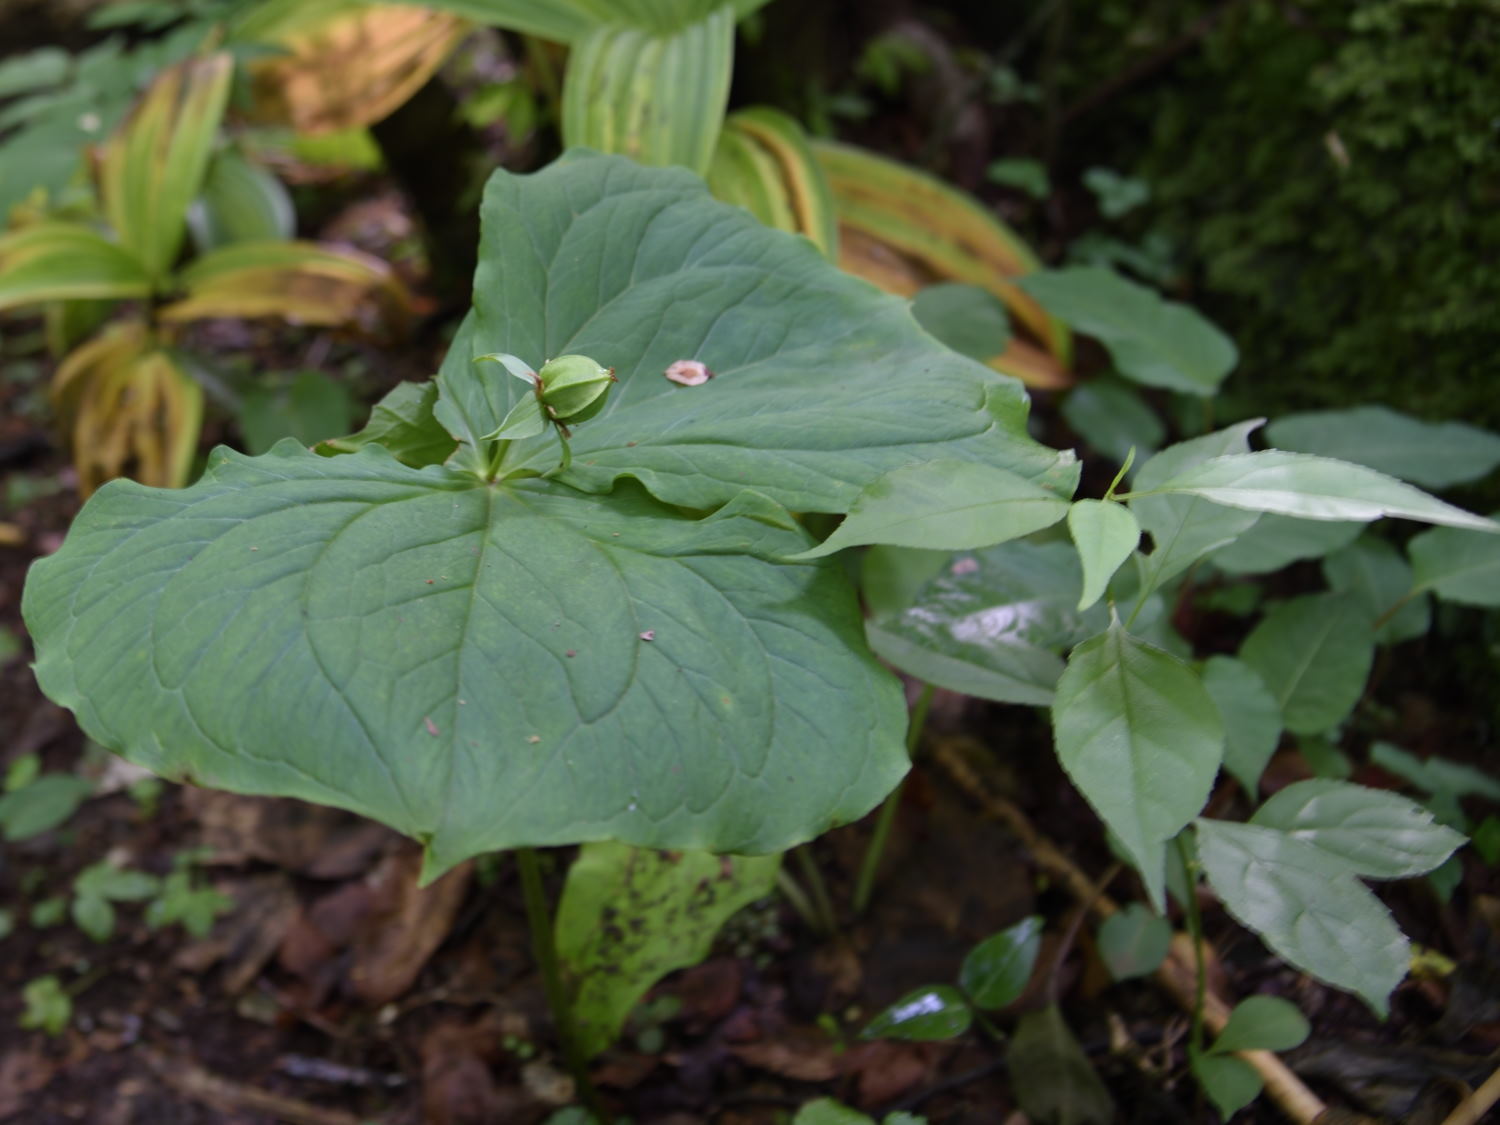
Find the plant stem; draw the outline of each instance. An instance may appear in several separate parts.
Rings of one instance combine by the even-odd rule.
[[[823,929],[823,922],[807,894],[791,873],[783,866],[778,869],[776,877],[778,888],[807,926],[815,932],[821,933]]]
[[[810,844],[797,848],[794,852],[802,869],[802,874],[808,885],[817,912],[823,923],[821,929],[827,934],[832,935],[838,932],[838,922],[827,887],[820,870],[810,851]]]
[[[498,474],[505,455],[511,443],[509,440],[496,440],[488,464],[488,470],[485,477],[490,481],[494,481]]]
[[[904,789],[904,779],[886,798],[878,814],[873,834],[865,850],[852,901],[852,908],[856,917],[863,915],[868,906],[877,873]],[[909,757],[913,757],[922,735],[934,693],[932,684],[925,684],[910,714],[906,745]]]
[[[1179,859],[1183,866],[1185,878],[1185,907],[1188,932],[1193,948],[1195,971],[1195,1000],[1192,1016],[1192,1045],[1196,1052],[1202,1052],[1206,987],[1206,966],[1203,950],[1203,936],[1201,915],[1197,895],[1197,863],[1189,855],[1185,835],[1179,834],[1175,841]]]
[[[520,874],[528,926],[531,934],[533,954],[542,973],[547,1001],[553,1016],[567,1069],[574,1079],[578,1094],[587,1109],[602,1123],[612,1120],[602,1103],[589,1075],[587,1061],[579,1043],[569,1001],[563,981],[556,949],[551,913],[536,851],[528,846],[514,850]]]

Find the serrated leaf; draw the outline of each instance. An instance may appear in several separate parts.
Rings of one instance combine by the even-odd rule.
[[[1275,829],[1213,820],[1197,821],[1199,858],[1210,883],[1231,915],[1264,938],[1268,945],[1290,963],[1331,985],[1359,994],[1382,1019],[1388,1012],[1388,995],[1406,974],[1408,944],[1383,905],[1357,879],[1344,861]]]
[[[1041,271],[1019,278],[1017,285],[1077,331],[1097,338],[1108,350],[1119,373],[1137,382],[1199,396],[1211,395],[1237,362],[1237,352],[1231,340],[1192,307],[1164,300],[1152,290],[1129,281],[1110,270],[1098,267],[1074,267]]]
[[[1288,415],[1273,422],[1267,429],[1268,440],[1278,448],[1350,461],[1428,488],[1440,489],[1482,478],[1500,464],[1500,435],[1458,422],[1426,423],[1383,406],[1367,405],[1339,410],[1319,411]]]
[[[1052,723],[1060,762],[1074,784],[1118,838],[1141,872],[1154,904],[1163,904],[1163,845],[1199,813],[1207,799],[1222,758],[1225,731],[1217,709],[1192,669],[1168,654],[1133,637],[1117,624],[1073,650],[1052,704]]]
[[[929,986],[912,991],[877,1015],[861,1032],[861,1037],[866,1039],[887,1038],[911,1041],[927,1041],[951,1039],[963,1034],[970,1026],[973,1016],[969,1003],[957,989],[949,986]]]
[[[799,557],[819,558],[851,546],[875,543],[949,550],[971,550],[1022,537],[1062,520],[1070,508],[1065,498],[1009,470],[969,462],[941,460],[898,468],[872,482],[854,499],[844,522],[821,544]]]
[[[1109,917],[1101,924],[1097,937],[1098,951],[1114,980],[1119,981],[1148,975],[1156,971],[1168,953],[1172,936],[1171,923],[1141,903],[1131,903]]]
[[[1462,604],[1492,608],[1500,606],[1500,538],[1489,534],[1439,527],[1414,537],[1408,544],[1407,549],[1412,562],[1414,589],[1429,590],[1442,600]]]
[[[1170,495],[1141,495],[1131,498],[1128,506],[1153,541],[1153,551],[1143,560],[1142,592],[1154,591],[1209,552],[1232,542],[1256,522],[1259,515],[1220,506],[1194,496]],[[1205,461],[1227,454],[1247,452],[1249,434],[1261,424],[1257,419],[1167,447],[1138,468],[1131,487],[1141,492],[1153,489],[1169,478]]]
[[[1294,1049],[1307,1039],[1311,1029],[1307,1019],[1293,1003],[1280,997],[1268,995],[1250,996],[1235,1006],[1226,1024],[1213,1044],[1211,1051],[1218,1054],[1249,1050],[1284,1051]]]
[[[1077,553],[1066,543],[1039,544],[1017,541],[948,559],[893,612],[885,613],[866,625],[870,644],[881,657],[907,673],[944,688],[1002,702],[1047,706],[1064,665],[1060,652],[1101,630],[1109,619],[1101,607],[1080,615],[1074,598],[1082,578]]]
[[[114,484],[78,518],[63,549],[33,568],[24,601],[44,691],[73,708],[92,737],[161,774],[242,791],[292,795],[361,812],[427,842],[429,878],[470,855],[507,846],[612,838],[647,846],[747,852],[772,852],[868,810],[905,770],[900,690],[861,648],[857,610],[840,575],[826,567],[778,566],[761,559],[806,543],[772,507],[746,499],[705,521],[684,518],[625,485],[601,499],[533,480],[497,488],[443,468],[407,469],[376,447],[328,460],[285,442],[260,460],[218,450],[203,481],[178,493]],[[843,702],[835,709],[815,697],[832,689]]]
[[[1320,557],[1346,546],[1359,536],[1364,527],[1364,523],[1309,520],[1274,514],[1263,514],[1248,528],[1227,545],[1214,551],[1209,557],[1215,567],[1232,574],[1262,574],[1279,570],[1301,559]]]
[[[1413,569],[1393,545],[1368,533],[1348,546],[1326,557],[1322,565],[1323,576],[1332,591],[1353,594],[1376,620],[1406,599],[1388,620],[1374,631],[1378,643],[1391,644],[1425,635],[1431,624],[1431,606],[1425,594],[1409,598],[1414,585]],[[1436,529],[1423,534],[1471,536],[1492,544],[1495,537],[1477,533]],[[1500,553],[1497,553],[1497,576],[1500,576]]]
[[[958,984],[977,1008],[992,1010],[1003,1008],[1020,997],[1030,978],[1041,944],[1043,918],[1034,915],[990,937],[972,947],[961,965]]]
[[[1042,1125],[1105,1125],[1114,1120],[1115,1108],[1103,1085],[1055,1004],[1023,1016],[1018,1023],[1006,1058],[1016,1099],[1028,1116]]]
[[[1077,548],[1083,570],[1084,582],[1078,608],[1083,611],[1100,599],[1116,571],[1132,553],[1140,539],[1141,529],[1134,515],[1126,508],[1114,502],[1087,499],[1074,502],[1068,511],[1067,521],[1070,534]]]
[[[1223,767],[1236,778],[1252,798],[1258,793],[1260,777],[1279,743],[1283,725],[1280,705],[1257,671],[1241,660],[1216,654],[1206,661],[1201,672],[1202,682],[1223,718],[1226,735]]]
[[[1191,1052],[1190,1067],[1199,1084],[1224,1119],[1228,1119],[1259,1096],[1263,1088],[1263,1081],[1259,1073],[1243,1059]]]
[[[1464,843],[1464,836],[1436,822],[1431,812],[1397,794],[1334,780],[1316,779],[1295,783],[1276,793],[1253,815],[1249,823],[1279,830],[1295,839],[1340,858],[1351,871],[1368,878],[1393,879],[1425,874],[1437,867]]]
[[[495,430],[525,387],[507,376],[474,378],[473,357],[504,350],[535,366],[551,356],[581,353],[614,370],[619,380],[603,412],[574,434],[572,467],[556,479],[593,493],[606,491],[622,476],[633,477],[664,502],[709,510],[751,487],[795,511],[844,512],[866,486],[893,469],[937,458],[981,462],[1070,494],[1078,478],[1075,458],[1035,444],[1025,433],[1027,402],[1020,385],[940,346],[915,323],[906,304],[836,272],[805,239],[766,229],[741,209],[712,200],[700,179],[680,169],[649,169],[621,159],[574,153],[530,177],[496,172],[485,194],[475,313],[456,339],[439,376],[438,415],[463,444],[456,459],[484,471],[474,443]],[[558,467],[557,440],[544,434],[509,449],[507,466],[546,473]],[[716,376],[700,386],[680,386],[664,378],[667,367],[683,359],[701,360]]]
[[[1490,532],[1500,532],[1500,524],[1453,507],[1391,477],[1357,465],[1308,455],[1269,450],[1255,453],[1221,456],[1194,466],[1153,487],[1157,493],[1196,495],[1223,505],[1252,511],[1277,513],[1303,519],[1367,521],[1387,516]],[[1137,482],[1135,488],[1145,492],[1146,487]]]
[[[1342,721],[1353,709],[1363,692],[1375,654],[1371,617],[1356,597],[1346,594],[1312,594],[1286,601],[1272,609],[1246,638],[1238,654],[1241,660],[1259,674],[1278,703],[1286,729],[1298,734],[1320,734]]]
[[[772,892],[781,856],[723,858],[702,852],[661,853],[603,841],[584,845],[571,867],[558,907],[555,925],[558,954],[569,980],[571,1002],[582,1051],[590,1057],[614,1043],[630,1011],[651,986],[668,973],[704,960],[720,927],[737,909]]]

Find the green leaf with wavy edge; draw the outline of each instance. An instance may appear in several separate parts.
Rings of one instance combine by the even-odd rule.
[[[1283,727],[1281,707],[1258,672],[1241,660],[1222,655],[1214,655],[1205,662],[1200,672],[1201,680],[1223,718],[1226,735],[1223,767],[1237,779],[1252,798],[1258,793],[1260,777],[1278,745]]]
[[[1458,422],[1425,422],[1380,405],[1365,405],[1339,410],[1317,411],[1284,416],[1269,425],[1266,438],[1278,448],[1350,461],[1427,488],[1439,489],[1483,478],[1500,464],[1500,435]]]
[[[1080,611],[1086,609],[1101,598],[1115,572],[1133,552],[1140,539],[1141,529],[1134,515],[1125,507],[1112,501],[1086,500],[1075,501],[1068,511],[1067,521],[1070,534],[1078,550],[1084,577],[1083,587],[1078,606]]]
[[[1311,594],[1284,602],[1272,609],[1242,642],[1238,657],[1260,675],[1279,705],[1286,728],[1296,734],[1319,734],[1332,728],[1349,714],[1361,697],[1373,660],[1375,646],[1371,615],[1352,594]]]
[[[1276,829],[1342,860],[1349,869],[1366,878],[1395,879],[1425,874],[1439,866],[1464,842],[1464,836],[1436,822],[1432,812],[1397,794],[1335,780],[1313,779],[1292,784],[1270,797],[1250,819],[1251,824]]]
[[[1069,511],[1067,499],[1009,470],[969,462],[941,460],[898,468],[870,483],[854,500],[844,521],[823,543],[797,557],[819,558],[851,546],[874,544],[953,550],[971,550],[1022,537],[1060,521]]]
[[[1212,395],[1239,359],[1233,341],[1190,306],[1164,300],[1154,291],[1130,281],[1111,270],[1099,267],[1071,267],[1063,269],[1039,271],[1017,279],[1016,284],[1076,331],[1095,337],[1105,346],[1121,375],[1139,383],[1200,396]]]
[[[1131,636],[1117,623],[1072,651],[1052,704],[1052,722],[1059,760],[1070,779],[1117,837],[1142,874],[1154,905],[1163,907],[1165,844],[1203,808],[1222,760],[1224,728],[1217,708],[1192,669],[1167,653]]]
[[[1407,972],[1408,943],[1383,905],[1358,879],[1343,860],[1278,830],[1259,826],[1201,819],[1197,823],[1199,858],[1210,883],[1231,915],[1259,935],[1284,959],[1328,984],[1359,994],[1382,1019],[1389,1013],[1388,996]]]
[[[1187,469],[1151,489],[1156,494],[1192,494],[1229,507],[1293,516],[1303,519],[1369,521],[1386,516],[1495,533],[1500,532],[1500,523],[1463,511],[1398,480],[1348,462],[1275,450],[1217,457]],[[1137,482],[1135,487],[1143,493],[1148,490]]]
[[[772,892],[781,856],[723,858],[703,852],[659,852],[605,842],[584,845],[569,870],[554,922],[558,954],[569,983],[571,1002],[581,1049],[590,1057],[614,1043],[632,1008],[653,984],[671,971],[696,964],[706,956],[721,925],[738,909]]]

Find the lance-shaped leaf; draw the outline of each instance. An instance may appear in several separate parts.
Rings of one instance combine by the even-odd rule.
[[[653,984],[671,971],[697,964],[707,956],[719,927],[738,909],[772,892],[781,856],[723,858],[703,852],[658,852],[607,842],[585,844],[571,866],[558,907],[555,928],[559,958],[569,978],[572,1008],[582,1049],[589,1056],[613,1044],[632,1008]]]
[[[824,542],[804,555],[809,558],[821,557],[850,546],[875,543],[949,550],[974,549],[1021,537],[1056,523],[1068,513],[1068,500],[1013,472],[970,462],[936,461],[897,469],[871,483],[853,501],[846,519]]]
[[[861,646],[857,606],[837,567],[767,563],[807,542],[784,512],[750,492],[706,521],[684,517],[625,484],[605,498],[530,479],[496,487],[441,467],[411,470],[374,445],[346,457],[322,458],[286,441],[259,459],[218,450],[204,479],[179,493],[116,482],[81,513],[61,551],[33,567],[22,606],[37,647],[37,675],[47,693],[74,710],[90,736],[160,774],[239,791],[297,796],[365,814],[426,842],[428,878],[480,851],[611,838],[644,846],[752,853],[778,851],[870,809],[906,770],[900,688]]]
[[[1060,762],[1075,785],[1118,838],[1137,866],[1159,911],[1163,905],[1165,843],[1202,810],[1221,762],[1225,734],[1218,710],[1192,669],[1168,654],[1132,636],[1117,624],[1073,650],[1052,705],[1053,730]]]
[[[561,126],[564,144],[628,156],[647,165],[683,165],[700,174],[707,173],[722,128],[728,97],[734,46],[734,12],[726,3],[692,23],[664,34],[625,24],[607,23],[578,38],[571,53],[563,93]]]
[[[1111,501],[1081,500],[1075,502],[1068,511],[1068,528],[1079,553],[1085,579],[1078,609],[1084,610],[1099,600],[1117,569],[1132,553],[1140,539],[1141,529],[1134,516],[1128,509]]]
[[[181,248],[189,206],[199,194],[228,97],[234,62],[228,52],[188,60],[162,71],[131,116],[105,148],[100,167],[101,200],[105,214],[124,244],[137,255],[154,282],[164,278]]]
[[[131,252],[79,223],[46,222],[27,226],[0,237],[0,309],[60,300],[140,297],[150,292],[150,279],[142,263]]]
[[[453,12],[476,22],[498,26],[562,43],[572,43],[603,23],[620,24],[658,33],[671,33],[696,20],[702,19],[724,4],[725,0],[674,0],[666,4],[659,0],[431,0],[424,6]],[[741,19],[764,5],[768,0],[728,0],[735,19]],[[305,6],[306,0],[271,0],[272,5]]]
[[[1358,465],[1309,455],[1270,450],[1256,453],[1220,456],[1187,469],[1150,489],[1157,494],[1192,494],[1226,506],[1317,520],[1372,520],[1385,516],[1490,532],[1500,532],[1500,524],[1449,505],[1393,478]]]
[[[753,107],[733,113],[726,119],[706,178],[713,193],[720,199],[744,207],[769,227],[806,235],[828,258],[837,259],[838,229],[831,190],[799,122],[779,111],[766,107]]]
[[[1393,793],[1330,779],[1313,779],[1293,784],[1275,794],[1252,816],[1250,823],[1280,830],[1292,837],[1341,859],[1353,872],[1369,878],[1394,879],[1424,874],[1436,868],[1464,842],[1464,836],[1436,822],[1432,813],[1409,799]]]
[[[1374,641],[1371,615],[1352,594],[1314,594],[1286,601],[1268,613],[1243,642],[1239,659],[1260,675],[1279,705],[1286,728],[1298,734],[1321,734],[1345,719],[1360,698],[1373,661]]]
[[[1199,857],[1211,885],[1231,915],[1264,938],[1269,946],[1297,967],[1334,986],[1358,993],[1382,1018],[1388,1013],[1388,995],[1407,973],[1408,943],[1381,902],[1358,880],[1345,861],[1273,828],[1213,820],[1197,821]]]
[[[494,432],[526,387],[491,364],[475,368],[475,357],[505,351],[536,367],[551,357],[581,353],[614,370],[619,381],[602,413],[579,428],[572,439],[573,465],[557,479],[590,491],[606,491],[620,476],[632,476],[668,503],[703,509],[718,506],[749,486],[796,511],[845,512],[866,486],[893,469],[936,459],[982,462],[1070,495],[1079,471],[1073,456],[1037,445],[1025,432],[1027,400],[1020,385],[942,347],[917,325],[907,305],[835,270],[806,240],[765,228],[742,210],[711,199],[700,180],[683,170],[648,169],[619,158],[572,154],[533,176],[496,172],[486,192],[475,312],[456,338],[440,373],[437,416],[464,445],[457,457],[482,469],[481,437]],[[545,472],[558,467],[557,442],[546,434],[509,448],[506,466]],[[701,360],[715,376],[698,386],[680,386],[665,375],[680,360]]]
[[[1353,462],[1428,488],[1440,489],[1484,477],[1500,463],[1500,435],[1458,422],[1427,423],[1382,406],[1365,405],[1347,409],[1311,412],[1281,417],[1267,428],[1267,438],[1278,448]]]

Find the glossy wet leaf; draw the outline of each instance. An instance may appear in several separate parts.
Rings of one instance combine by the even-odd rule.
[[[1041,947],[1043,919],[1034,915],[978,943],[966,956],[960,968],[959,984],[963,991],[978,1008],[993,1010],[1005,1007],[1017,999],[1025,989]]]
[[[1190,1067],[1200,1086],[1223,1118],[1227,1120],[1259,1096],[1263,1088],[1263,1081],[1259,1073],[1245,1061],[1238,1058],[1192,1052]]]
[[[1348,594],[1313,594],[1285,601],[1271,610],[1244,640],[1238,658],[1258,673],[1278,703],[1286,729],[1298,734],[1320,734],[1345,719],[1360,699],[1372,665],[1374,653],[1373,619],[1357,598]]]
[[[1189,468],[1152,487],[1163,493],[1195,495],[1229,507],[1318,520],[1367,521],[1387,516],[1490,532],[1500,532],[1500,525],[1442,502],[1403,482],[1357,465],[1308,455],[1269,450],[1260,452],[1217,457]],[[1133,486],[1141,491],[1147,488],[1138,481]]]
[[[817,558],[850,546],[874,543],[923,548],[969,551],[1024,536],[1062,520],[1070,509],[1066,498],[1008,470],[968,462],[940,460],[896,469],[868,485],[852,502],[846,519],[825,541],[802,557]]]
[[[1042,1125],[1107,1125],[1114,1120],[1115,1108],[1108,1093],[1055,1004],[1023,1016],[1017,1024],[1006,1059],[1016,1099],[1028,1117]]]
[[[1437,528],[1414,537],[1407,547],[1412,564],[1414,588],[1430,591],[1444,601],[1489,608],[1500,607],[1500,537],[1483,533],[1444,528]]]
[[[1020,385],[944,348],[918,327],[907,305],[835,270],[806,240],[764,228],[742,209],[713,201],[698,178],[680,169],[647,169],[626,160],[574,153],[529,177],[496,172],[485,194],[475,313],[455,341],[440,374],[439,420],[464,443],[454,463],[478,465],[477,440],[496,429],[524,388],[515,378],[475,374],[474,357],[506,351],[533,365],[560,354],[583,354],[614,370],[619,381],[603,414],[579,428],[572,441],[573,463],[557,480],[596,493],[629,475],[667,503],[711,509],[750,487],[797,511],[845,512],[864,488],[891,470],[937,459],[982,462],[1070,494],[1079,471],[1073,457],[1035,444],[1025,433],[1026,398]],[[519,469],[554,470],[559,462],[556,439],[544,434],[511,448],[507,464]],[[680,386],[664,375],[679,360],[701,360],[716,376],[701,386]]]
[[[1283,998],[1269,995],[1250,996],[1236,1005],[1211,1049],[1215,1054],[1246,1050],[1286,1051],[1296,1047],[1306,1040],[1311,1029],[1306,1018],[1295,1004]]]
[[[1278,745],[1283,726],[1280,705],[1258,672],[1242,661],[1231,657],[1216,654],[1205,662],[1201,671],[1201,681],[1223,717],[1225,732],[1224,768],[1237,779],[1252,798],[1258,793],[1260,777]]]
[[[1076,551],[1068,544],[1018,541],[952,557],[912,592],[908,603],[869,622],[866,633],[875,652],[901,670],[944,688],[1002,702],[1047,706],[1064,665],[1060,653],[1102,629],[1109,618],[1100,606],[1081,614],[1075,607],[1082,575]]]
[[[1141,872],[1154,904],[1162,905],[1164,845],[1203,808],[1221,762],[1225,733],[1219,712],[1193,670],[1169,654],[1134,637],[1117,624],[1073,650],[1051,706],[1054,735],[1060,762],[1072,781],[1113,832]]]
[[[971,358],[984,362],[1004,351],[1010,339],[1009,319],[1004,306],[994,294],[978,286],[961,283],[942,283],[921,289],[912,300],[913,313],[923,328],[950,348]]]
[[[1227,336],[1190,306],[1164,300],[1158,294],[1107,269],[1096,267],[1074,267],[1036,272],[1020,279],[1016,284],[1076,331],[1095,337],[1107,348],[1119,373],[1139,383],[1200,396],[1212,394],[1237,361],[1237,350]]]
[[[1440,489],[1482,478],[1500,464],[1500,435],[1459,422],[1425,422],[1380,405],[1363,405],[1346,409],[1310,412],[1285,416],[1269,424],[1267,439],[1278,448],[1350,461],[1428,488]]]
[[[1215,567],[1232,574],[1262,574],[1276,571],[1301,559],[1321,557],[1346,546],[1359,536],[1364,527],[1364,523],[1311,520],[1273,514],[1263,514],[1248,528],[1227,545],[1214,551],[1209,557]]]
[[[1275,793],[1252,817],[1249,823],[1275,829],[1341,859],[1353,872],[1369,878],[1394,879],[1424,874],[1437,867],[1465,842],[1462,835],[1436,822],[1432,812],[1398,794],[1334,780],[1316,779],[1298,782]]]
[[[945,1040],[955,1038],[967,1031],[972,1021],[973,1014],[968,1002],[958,990],[950,986],[931,986],[913,990],[876,1016],[861,1032],[861,1037],[866,1039],[885,1038],[913,1041]]]
[[[1097,936],[1097,948],[1113,979],[1119,981],[1148,975],[1156,971],[1167,955],[1172,937],[1172,927],[1168,921],[1143,904],[1136,902],[1127,905],[1101,923]]]
[[[568,872],[555,923],[558,953],[569,980],[571,1001],[582,1050],[590,1056],[614,1043],[631,1010],[649,988],[669,972],[695,964],[705,958],[721,925],[738,909],[772,892],[781,857],[720,857],[701,852],[661,852],[602,842],[584,845]]]
[[[1358,598],[1368,613],[1377,620],[1391,610],[1396,611],[1374,631],[1377,643],[1392,644],[1426,635],[1431,623],[1430,599],[1424,594],[1409,598],[1415,582],[1413,568],[1395,547],[1375,535],[1365,535],[1346,547],[1326,557],[1321,565],[1325,580],[1334,592],[1351,594]],[[1471,537],[1491,542],[1495,537],[1480,533],[1435,529],[1423,535]],[[1496,578],[1500,580],[1500,552],[1497,552]]]
[[[1133,552],[1140,539],[1141,529],[1135,517],[1127,508],[1113,501],[1078,500],[1069,508],[1067,519],[1070,534],[1078,550],[1084,576],[1083,588],[1078,607],[1082,610],[1097,602],[1104,592],[1115,572]]]
[[[1197,821],[1199,857],[1209,881],[1230,914],[1263,938],[1272,949],[1290,963],[1329,984],[1358,994],[1383,1018],[1388,1012],[1388,995],[1406,974],[1408,943],[1383,905],[1355,876],[1345,861],[1276,829],[1214,820]]]

